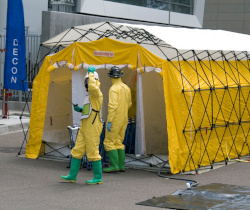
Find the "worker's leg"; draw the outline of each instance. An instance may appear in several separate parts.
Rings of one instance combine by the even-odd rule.
[[[70,170],[69,175],[65,176],[62,176],[61,174],[60,178],[66,181],[75,182],[76,182],[76,177],[79,171],[81,163],[82,158],[85,153],[85,147],[86,147],[84,135],[84,127],[83,129],[81,125],[80,131],[79,129],[78,135],[76,140],[75,145],[71,152],[72,157],[71,162]]]

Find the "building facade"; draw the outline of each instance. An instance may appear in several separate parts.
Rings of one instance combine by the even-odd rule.
[[[78,0],[78,3],[76,9],[78,13],[93,15],[123,19],[140,21],[153,23],[183,26],[190,27],[195,27],[202,28],[205,0]]]
[[[23,4],[24,12],[25,23],[26,29],[29,34],[36,34],[41,35],[42,14],[42,11],[48,11],[48,0],[22,0]],[[0,34],[5,34],[6,32],[5,28],[6,28],[7,8],[7,4],[8,0],[1,0],[0,3]]]
[[[210,29],[219,29],[236,32],[246,34],[250,34],[250,0],[206,0],[205,5],[203,28]]]
[[[107,21],[123,23],[123,22],[135,24],[166,25],[165,26],[171,25],[175,26],[197,28],[202,28],[204,11],[205,0],[79,0],[75,1],[71,0],[50,0],[50,11],[43,14],[42,37],[42,42],[73,26],[88,24],[99,22]],[[60,11],[71,11],[66,13]]]

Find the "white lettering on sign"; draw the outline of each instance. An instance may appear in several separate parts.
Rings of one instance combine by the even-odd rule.
[[[13,64],[16,65],[18,64],[18,58],[13,58],[12,61]]]
[[[18,55],[18,48],[13,48],[13,55],[19,56]]]
[[[13,39],[13,46],[18,46],[18,40],[17,39]]]
[[[13,77],[12,75],[11,79],[11,83],[14,83],[12,82],[16,83],[17,81],[17,77]]]
[[[12,74],[16,74],[18,71],[19,70],[15,67],[14,66],[11,70]]]
[[[12,60],[12,64],[15,65],[14,67],[12,67],[11,69],[11,73],[14,75],[18,73],[18,69],[19,68],[15,67],[17,65],[18,65],[18,41],[17,39],[13,39],[13,56],[14,58]],[[11,83],[15,83],[17,82],[17,78],[16,76],[12,76],[11,79]]]
[[[114,52],[104,51],[94,51],[94,56],[107,57],[114,57]]]

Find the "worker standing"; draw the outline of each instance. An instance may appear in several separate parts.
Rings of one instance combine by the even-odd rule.
[[[125,160],[125,147],[123,143],[126,129],[128,122],[128,109],[132,106],[131,99],[131,93],[130,89],[127,85],[122,82],[121,78],[123,75],[123,73],[118,67],[114,66],[109,71],[108,75],[111,79],[112,85],[109,90],[109,96],[107,124],[107,130],[105,134],[104,146],[108,154],[111,166],[102,170],[108,173],[108,172],[119,171],[124,172],[125,170],[124,166]]]
[[[88,184],[102,184],[102,170],[101,157],[99,153],[100,135],[102,131],[102,124],[99,113],[103,102],[103,96],[100,90],[100,86],[99,77],[94,67],[89,67],[88,72],[85,77],[85,87],[87,91],[87,95],[85,96],[84,101],[83,107],[79,107],[78,105],[74,105],[74,110],[82,113],[81,120],[81,126],[79,130],[75,144],[71,152],[72,157],[70,171],[69,175],[65,176],[60,176],[61,179],[72,182],[76,182],[76,177],[81,165],[81,160],[86,153],[88,161],[92,161],[93,167],[94,178],[85,182]]]

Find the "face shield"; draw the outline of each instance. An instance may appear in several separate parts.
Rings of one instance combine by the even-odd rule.
[[[84,81],[86,90],[88,93],[88,86],[89,78],[87,77],[85,77],[85,83]]]

